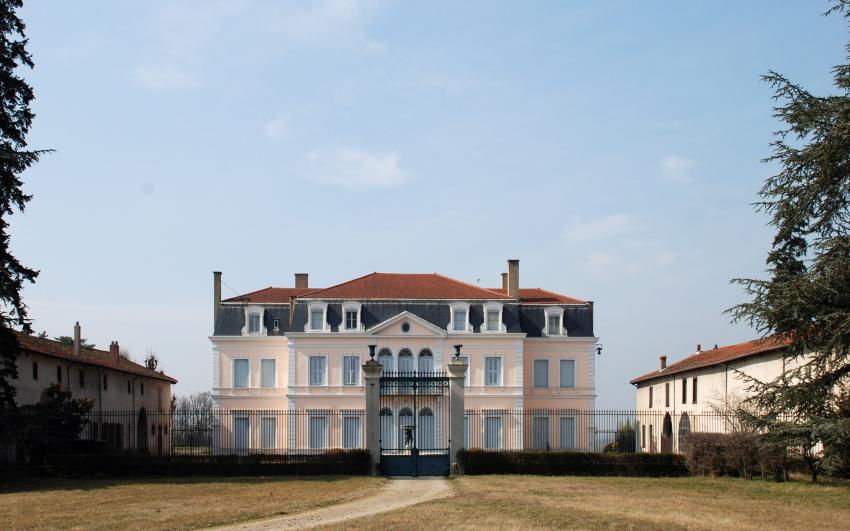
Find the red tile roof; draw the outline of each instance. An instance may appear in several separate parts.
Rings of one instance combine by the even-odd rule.
[[[581,300],[553,292],[539,288],[519,288],[519,298],[520,302],[530,304],[586,304],[586,301]],[[501,288],[488,288],[492,291],[495,291],[503,294],[506,292]]]
[[[634,384],[690,370],[719,364],[742,358],[785,348],[791,341],[772,338],[768,338],[720,347],[696,353],[668,366],[664,369],[651,372],[633,379],[630,383]]]
[[[450,278],[436,273],[419,274],[380,273],[376,272],[327,288],[312,292],[302,297],[312,299],[397,300],[413,299],[428,300],[512,300],[507,295]]]
[[[299,297],[322,288],[279,288],[269,287],[260,290],[226,299],[221,302],[244,302],[267,303],[288,303],[291,297]]]
[[[175,384],[177,380],[161,372],[153,371],[144,366],[131,361],[119,356],[117,364],[110,352],[97,349],[82,348],[79,357],[74,356],[73,346],[49,339],[45,339],[15,331],[21,349],[45,355],[103,367],[142,376],[163,380]]]

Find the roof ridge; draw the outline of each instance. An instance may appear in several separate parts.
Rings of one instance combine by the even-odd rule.
[[[488,288],[486,288],[463,281],[435,272],[433,274],[439,277],[455,282],[477,289],[500,296],[500,297],[505,298],[513,299],[513,297],[510,297],[506,294],[501,294],[494,291]]]
[[[380,274],[374,270],[373,272],[351,279],[347,281],[315,290],[298,297],[305,297],[309,295],[313,295],[322,291],[325,291],[336,288],[358,281],[369,277],[375,275]]]

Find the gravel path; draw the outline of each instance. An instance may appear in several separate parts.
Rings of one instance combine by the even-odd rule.
[[[219,529],[246,531],[252,531],[286,529],[305,529],[325,525],[336,524],[351,519],[370,516],[432,500],[450,496],[452,492],[447,480],[442,478],[402,478],[389,480],[388,484],[374,495],[341,504],[292,515],[247,523]]]

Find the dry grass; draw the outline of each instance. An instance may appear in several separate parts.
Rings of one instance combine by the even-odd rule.
[[[299,512],[356,499],[373,493],[385,483],[382,479],[364,477],[346,478],[319,477],[315,478],[222,478],[115,480],[41,480],[22,482],[0,481],[0,526],[4,529],[59,529],[70,528],[93,529],[188,529],[219,525]]]
[[[783,484],[727,479],[677,478],[598,478],[519,476],[480,476],[459,478],[451,481],[456,493],[453,498],[421,504],[400,511],[347,522],[337,528],[394,529],[430,528],[474,529],[613,528],[668,529],[850,529],[850,486],[846,483],[823,485],[795,482]]]

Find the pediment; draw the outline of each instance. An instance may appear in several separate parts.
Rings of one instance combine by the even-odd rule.
[[[377,324],[366,330],[367,334],[378,336],[384,335],[421,337],[424,336],[446,336],[446,331],[424,319],[408,311],[404,311],[389,319]],[[406,323],[410,328],[406,333],[403,329],[402,325]]]

